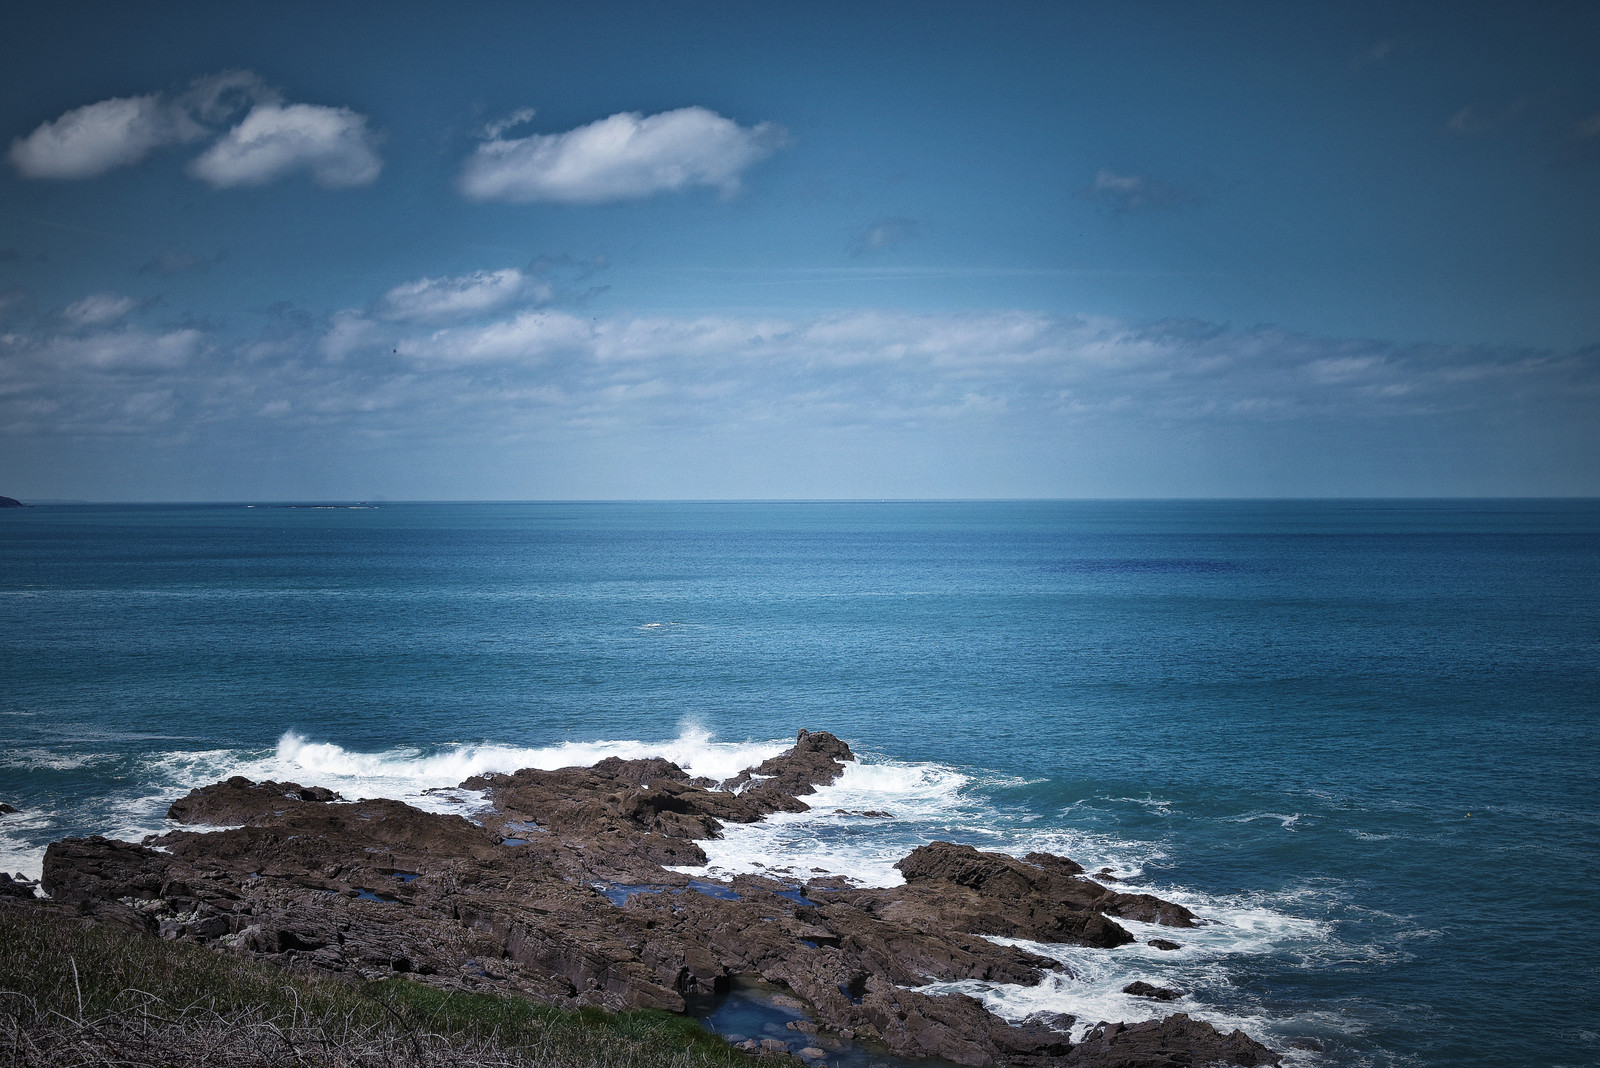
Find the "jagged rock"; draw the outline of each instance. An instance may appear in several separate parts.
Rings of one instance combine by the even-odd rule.
[[[1067,859],[1035,852],[1020,861],[1004,854],[981,852],[970,846],[937,842],[919,848],[896,864],[907,880],[903,887],[843,892],[829,895],[871,912],[874,916],[924,929],[956,929],[968,933],[1109,948],[1134,942],[1133,936],[1106,914],[1176,926],[1194,926],[1195,918],[1186,908],[1146,895],[1115,892],[1081,876],[1082,867]]]
[[[605,760],[594,766],[477,777],[462,786],[485,791],[492,805],[481,826],[459,816],[427,813],[393,800],[343,801],[327,790],[237,778],[196,790],[172,805],[171,818],[233,827],[209,832],[183,827],[136,844],[94,838],[62,840],[47,849],[43,884],[58,908],[251,957],[373,980],[400,973],[448,987],[515,991],[562,1006],[683,1010],[687,995],[726,992],[740,975],[778,984],[796,996],[771,999],[807,1014],[794,1028],[807,1056],[846,1034],[901,1054],[978,1065],[1102,1064],[1069,1042],[1070,1017],[1037,1018],[1010,1026],[970,996],[930,996],[905,987],[964,980],[1032,984],[1058,963],[981,937],[988,934],[1112,947],[1132,940],[1111,915],[1190,926],[1192,913],[1156,898],[1108,891],[1066,858],[1034,853],[1023,860],[940,842],[903,859],[904,887],[856,890],[836,878],[796,884],[749,875],[724,885],[698,882],[662,866],[704,862],[695,840],[716,837],[724,825],[806,808],[799,796],[837,778],[853,757],[845,743],[824,732],[801,732],[794,747],[719,786],[663,760]],[[1131,1065],[1148,1050],[1249,1050],[1254,1044],[1188,1022],[1165,1030],[1096,1031],[1106,1064]],[[786,1054],[788,1044],[768,1038],[761,1048]]]
[[[1277,1065],[1282,1062],[1279,1056],[1238,1030],[1225,1035],[1208,1023],[1191,1019],[1187,1014],[1177,1013],[1163,1019],[1138,1023],[1103,1023],[1090,1030],[1081,1042],[1072,1048],[1064,1063],[1075,1068],[1187,1068],[1191,1066],[1221,1064],[1253,1068],[1260,1065]]]
[[[223,782],[193,790],[170,806],[167,818],[186,824],[206,823],[217,825],[244,824],[273,815],[281,815],[291,804],[310,803],[321,804],[341,800],[340,795],[323,787],[305,787],[295,783],[253,782],[242,776],[235,776]]]
[[[0,802],[0,815],[12,814],[19,810],[6,803]]]
[[[1130,995],[1160,1001],[1172,1001],[1177,1000],[1184,996],[1181,992],[1164,987],[1159,987],[1143,981],[1136,981],[1124,987],[1122,992]]]
[[[10,875],[0,871],[0,897],[11,897],[25,899],[31,899],[35,896],[34,891],[35,884],[19,877],[15,879]]]
[[[1174,951],[1183,948],[1180,944],[1169,940],[1157,938],[1147,939],[1147,944],[1161,951]]]

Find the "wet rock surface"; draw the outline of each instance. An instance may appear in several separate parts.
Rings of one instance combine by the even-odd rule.
[[[799,999],[809,1017],[784,1048],[811,1060],[844,1037],[911,1057],[936,1057],[966,1065],[1276,1064],[1276,1056],[1241,1033],[1225,1035],[1182,1014],[1142,1024],[1101,1024],[1076,1045],[1069,1041],[1070,1016],[1007,1023],[970,996],[925,994],[911,988],[961,979],[1036,984],[1056,962],[980,936],[1110,947],[1134,941],[1118,917],[1187,928],[1199,922],[1186,908],[1152,897],[1109,890],[1068,859],[1035,852],[1022,860],[942,842],[921,847],[900,862],[904,887],[856,890],[835,879],[798,884],[753,875],[711,884],[665,868],[705,862],[696,840],[717,838],[725,825],[808,808],[803,798],[839,776],[853,756],[845,743],[825,732],[801,732],[793,748],[721,784],[694,778],[666,760],[604,760],[594,766],[476,777],[462,787],[484,791],[490,803],[477,824],[461,816],[427,813],[390,799],[349,801],[322,789],[236,778],[195,791],[172,804],[171,819],[230,830],[177,829],[137,844],[95,837],[54,842],[47,851],[42,884],[55,908],[292,967],[375,978],[404,973],[435,985],[516,992],[564,1006],[684,1010],[688,1000],[726,992],[737,978],[777,984]]]

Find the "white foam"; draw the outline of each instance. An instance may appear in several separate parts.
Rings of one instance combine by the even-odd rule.
[[[522,747],[499,745],[455,745],[430,755],[413,748],[398,748],[375,753],[355,752],[331,743],[314,743],[292,730],[279,740],[276,757],[280,765],[303,776],[296,780],[308,785],[334,785],[334,781],[403,784],[416,788],[452,786],[474,775],[511,772],[524,768],[551,770],[564,767],[590,766],[612,756],[627,760],[660,757],[676,763],[688,773],[720,781],[781,752],[793,743],[778,741],[732,743],[712,741],[708,731],[686,727],[676,738],[663,741],[613,740],[563,743],[542,747]]]
[[[0,870],[8,874],[21,874],[28,879],[36,880],[41,877],[44,846],[35,844],[40,836],[50,829],[53,822],[51,813],[31,810],[24,810],[0,816]]]
[[[77,816],[17,814],[0,822],[0,868],[38,878],[47,842],[71,834],[99,834],[131,842],[174,829],[165,816],[170,804],[189,790],[239,775],[255,780],[289,781],[332,789],[347,798],[382,797],[403,801],[423,810],[471,816],[485,805],[482,792],[457,789],[459,782],[478,774],[592,765],[610,756],[628,759],[663,757],[692,774],[720,781],[785,750],[792,741],[715,742],[707,732],[689,724],[674,738],[661,741],[613,740],[562,743],[541,747],[456,744],[430,752],[411,746],[364,752],[310,739],[296,731],[285,731],[272,751],[224,749],[162,753],[139,759],[132,789],[97,801],[92,824]],[[33,765],[69,771],[109,757],[98,755],[78,756],[33,750],[17,754]]]
[[[756,824],[725,824],[722,838],[698,842],[709,858],[705,865],[674,868],[697,877],[728,878],[741,873],[779,874],[804,879],[820,875],[839,876],[861,886],[894,886],[905,881],[893,864],[918,845],[955,832],[958,826],[976,822],[971,811],[977,803],[965,794],[971,776],[941,764],[861,760],[847,764],[838,780],[802,798],[812,809],[803,813],[777,813]]]
[[[18,766],[30,769],[47,769],[57,771],[69,771],[117,759],[113,753],[67,753],[39,748],[10,750],[6,755],[6,763],[11,766]]]
[[[1135,1022],[1159,1018],[1180,1010],[1227,1031],[1238,1027],[1258,1037],[1301,1033],[1315,1021],[1264,1015],[1240,999],[1233,978],[1238,958],[1274,953],[1324,955],[1335,946],[1330,924],[1295,917],[1255,902],[1210,900],[1203,904],[1189,895],[1208,924],[1190,930],[1118,919],[1137,940],[1133,945],[1104,949],[994,937],[996,944],[1015,946],[1059,962],[1062,970],[1050,972],[1034,987],[972,980],[932,984],[919,988],[923,993],[964,993],[977,998],[1000,1017],[1016,1022],[1036,1013],[1068,1013],[1076,1019],[1071,1029],[1074,1042],[1089,1028],[1101,1021]],[[1124,993],[1124,988],[1137,980],[1183,993],[1177,1001],[1165,1002]],[[1179,942],[1180,950],[1162,951],[1146,944],[1152,937]],[[1186,896],[1169,890],[1169,899]]]
[[[1285,830],[1294,831],[1300,819],[1302,814],[1298,813],[1288,814],[1272,812],[1253,812],[1238,816],[1225,818],[1223,822],[1250,823],[1260,820],[1278,820]]]

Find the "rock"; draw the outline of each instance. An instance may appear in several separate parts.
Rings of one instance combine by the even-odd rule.
[[[1080,876],[1083,868],[1068,859],[1034,852],[1020,861],[1005,854],[981,852],[970,846],[937,842],[919,848],[896,864],[906,879],[905,886],[883,890],[845,892],[838,896],[881,917],[924,927],[942,924],[968,933],[1109,948],[1134,942],[1133,936],[1106,914],[1178,926],[1193,926],[1196,918],[1185,908],[1147,895],[1119,893]]]
[[[219,915],[212,915],[193,921],[186,926],[185,933],[197,940],[207,940],[216,938],[229,933],[230,926],[227,918]]]
[[[36,884],[21,878],[20,874],[16,879],[4,872],[0,872],[0,898],[10,897],[30,900],[35,897],[34,890]]]
[[[205,823],[220,825],[239,825],[282,813],[292,804],[312,803],[322,804],[342,799],[336,792],[319,787],[304,787],[295,783],[260,782],[254,783],[242,776],[235,776],[223,782],[193,790],[170,806],[167,818],[186,824]]]
[[[1065,1058],[1064,1065],[1100,1068],[1177,1068],[1181,1066],[1223,1064],[1253,1068],[1260,1065],[1280,1065],[1281,1057],[1237,1030],[1225,1035],[1208,1023],[1191,1019],[1187,1014],[1177,1013],[1160,1020],[1137,1023],[1103,1023],[1090,1030]]]
[[[0,496],[0,508],[25,507],[22,503],[16,499],[4,496]]]
[[[1166,951],[1174,951],[1183,948],[1180,944],[1169,940],[1157,938],[1147,940],[1147,944],[1159,950]]]
[[[819,1060],[826,1057],[826,1051],[816,1046],[807,1046],[797,1051],[797,1056],[806,1060]]]
[[[1289,1043],[1290,1047],[1294,1049],[1312,1052],[1324,1052],[1324,1046],[1320,1041],[1310,1038],[1297,1038]]]
[[[17,809],[10,805],[2,802],[0,802],[0,815],[12,814],[18,811]]]
[[[910,1057],[935,1057],[964,1065],[1040,1068],[1081,1054],[1069,1041],[1071,1017],[1039,1017],[1011,1026],[969,996],[928,996],[906,987],[964,980],[1032,984],[1060,966],[1053,960],[981,937],[993,935],[1110,947],[1133,941],[1113,917],[1149,918],[1178,927],[1195,922],[1186,909],[1158,899],[1108,890],[1067,858],[1035,853],[1022,860],[948,843],[926,845],[901,861],[905,886],[858,890],[837,879],[810,880],[797,895],[794,881],[743,875],[730,884],[695,881],[664,866],[704,862],[695,840],[719,836],[724,825],[806,808],[800,797],[837,778],[852,756],[846,744],[826,732],[801,732],[793,748],[718,786],[663,760],[606,760],[590,767],[475,777],[462,786],[485,791],[492,805],[481,825],[382,799],[350,802],[320,788],[236,778],[196,790],[172,804],[169,815],[184,826],[137,844],[94,838],[61,840],[47,849],[43,885],[60,909],[174,938],[210,943],[233,954],[375,980],[401,973],[444,987],[512,991],[560,1006],[683,1010],[688,995],[728,992],[735,977],[764,980],[785,990],[770,1002],[806,1016],[788,1028],[803,1057],[822,1057],[837,1033]],[[1097,1037],[1106,1065],[1146,1063],[1115,1058],[1160,1046],[1182,1056],[1252,1047],[1245,1036],[1222,1038],[1205,1024],[1155,1022]],[[790,1044],[769,1034],[743,1048],[786,1054]],[[224,830],[193,830],[195,823],[232,826]],[[1072,1064],[1102,1064],[1086,1052]]]
[[[1176,1001],[1185,995],[1169,988],[1155,986],[1143,981],[1136,981],[1123,988],[1123,993],[1144,998],[1161,1001]]]

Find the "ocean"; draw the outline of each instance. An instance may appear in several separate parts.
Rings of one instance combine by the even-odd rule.
[[[424,791],[480,772],[658,754],[718,778],[786,747],[800,727],[834,731],[862,758],[804,814],[779,816],[708,844],[707,877],[748,870],[841,874],[866,885],[898,882],[894,859],[939,838],[1012,853],[1057,851],[1217,922],[1179,935],[1182,950],[1046,948],[1064,967],[1038,988],[953,983],[1008,1018],[1047,1008],[1092,1022],[1185,1012],[1266,1040],[1296,1065],[1594,1065],[1600,1062],[1600,1004],[1594,917],[1600,863],[1600,501],[1499,501],[376,504],[368,507],[54,505],[0,512],[0,798],[20,811],[0,818],[0,869],[37,876],[49,840],[92,833],[135,839],[162,830],[166,805],[190,788],[238,773],[428,804]],[[1120,993],[1135,978],[1187,992],[1171,1007]]]

